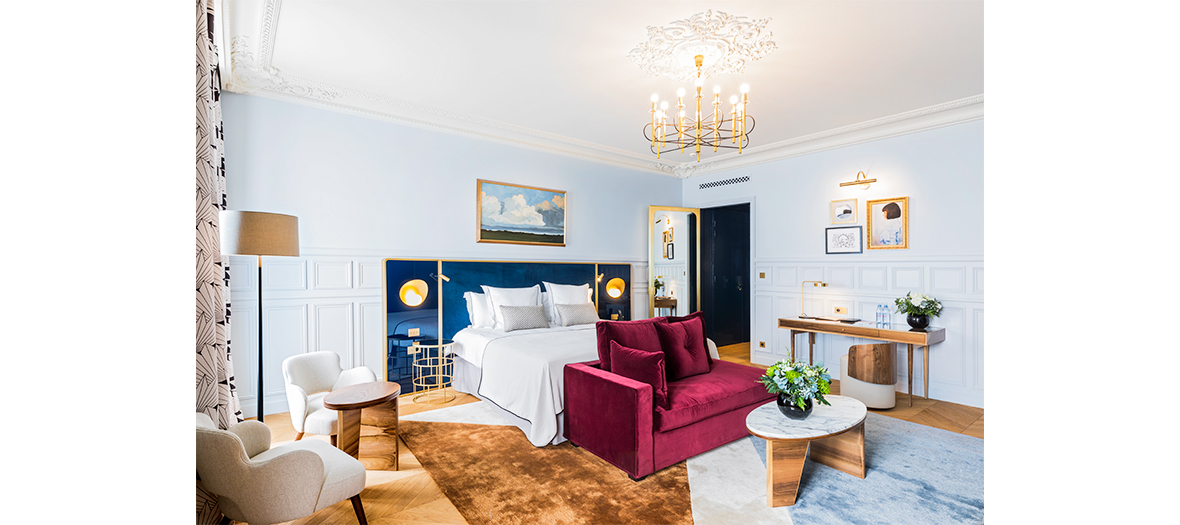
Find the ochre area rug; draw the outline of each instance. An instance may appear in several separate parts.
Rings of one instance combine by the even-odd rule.
[[[588,452],[569,443],[539,448],[532,446],[517,427],[506,426],[410,421],[401,421],[399,431],[404,441],[435,482],[470,524],[693,524],[686,464],[682,462],[653,474],[638,482],[633,481],[622,471]]]

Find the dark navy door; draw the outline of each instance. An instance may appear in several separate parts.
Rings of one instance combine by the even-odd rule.
[[[718,346],[750,342],[750,205],[747,203],[701,210],[702,233],[701,237],[702,307],[707,334]]]

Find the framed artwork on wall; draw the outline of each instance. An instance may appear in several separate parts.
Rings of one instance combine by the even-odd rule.
[[[866,212],[869,238],[866,246],[871,249],[908,249],[908,197],[872,200],[867,201]]]
[[[566,246],[566,192],[563,191],[484,180],[477,180],[477,242],[553,246]]]
[[[830,208],[830,224],[853,224],[857,223],[857,199],[848,199],[831,201]]]
[[[843,254],[862,253],[863,238],[863,233],[862,226],[850,226],[832,227],[826,228],[826,254]]]

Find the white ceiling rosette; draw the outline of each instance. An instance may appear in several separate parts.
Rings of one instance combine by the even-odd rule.
[[[662,76],[679,81],[693,81],[696,77],[695,55],[703,55],[702,74],[705,78],[714,78],[723,74],[741,72],[749,61],[760,59],[776,49],[777,45],[771,39],[772,33],[765,29],[771,18],[752,20],[745,17],[710,10],[693,16],[688,19],[675,21],[665,27],[647,26],[649,39],[631,51],[628,55],[649,77]]]

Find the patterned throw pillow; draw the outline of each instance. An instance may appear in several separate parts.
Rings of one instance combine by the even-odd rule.
[[[598,314],[593,304],[588,303],[582,304],[559,304],[555,305],[558,313],[559,326],[570,326],[596,323],[599,319]]]
[[[544,307],[539,305],[537,306],[500,306],[500,311],[503,324],[503,331],[508,332],[519,330],[549,327]]]

